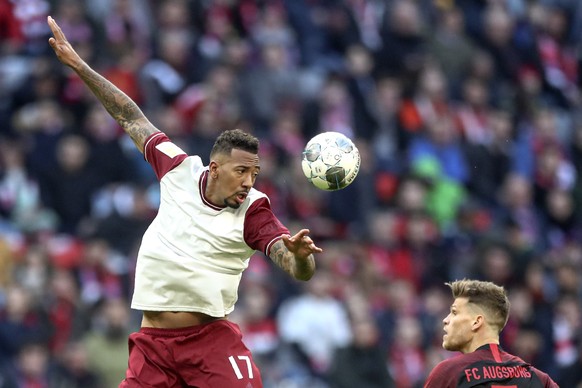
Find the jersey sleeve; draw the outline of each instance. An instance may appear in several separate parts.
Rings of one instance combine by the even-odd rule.
[[[144,150],[144,158],[152,167],[156,175],[159,181],[163,176],[181,163],[186,159],[187,154],[170,140],[163,132],[157,132],[146,139]]]
[[[534,367],[531,367],[531,369],[540,380],[542,383],[544,388],[559,388],[558,384],[553,381],[549,376],[549,375],[545,373]]]
[[[456,387],[456,374],[451,369],[448,362],[441,362],[435,366],[431,372],[425,382],[424,388],[452,388]]]
[[[261,198],[252,203],[246,213],[244,224],[244,239],[247,245],[253,249],[260,251],[269,256],[270,250],[273,244],[280,239],[283,234],[287,234],[290,232],[273,213],[267,198]]]

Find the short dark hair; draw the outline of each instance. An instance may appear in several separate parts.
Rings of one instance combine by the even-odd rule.
[[[211,151],[210,156],[211,158],[218,154],[230,155],[233,149],[239,149],[254,154],[258,154],[259,148],[259,140],[254,136],[239,129],[234,129],[232,130],[227,130],[221,133],[216,140]]]
[[[503,330],[509,317],[510,303],[504,288],[491,282],[485,281],[463,279],[444,284],[450,287],[454,298],[467,298],[469,303],[479,306],[486,312],[489,322],[493,325],[497,327],[499,333]]]

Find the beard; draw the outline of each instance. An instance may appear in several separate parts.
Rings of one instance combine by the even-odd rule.
[[[227,200],[224,201],[225,206],[233,209],[237,209],[241,206],[240,205],[238,202],[234,202],[234,203]]]
[[[236,199],[236,195],[233,199],[233,197],[229,197],[224,199],[224,205],[227,207],[234,209],[238,209],[241,205]]]
[[[451,339],[451,336],[447,334],[447,338],[445,339],[444,337],[443,341],[442,346],[445,350],[450,351],[456,351],[460,349],[460,344]]]

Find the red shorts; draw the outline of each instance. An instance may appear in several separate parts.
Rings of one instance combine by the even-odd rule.
[[[177,329],[141,328],[139,332],[133,333],[129,336],[129,360],[125,378],[118,387],[122,388],[139,387],[153,387],[160,388],[164,387],[231,388],[262,388],[261,374],[253,361],[249,349],[242,343],[242,335],[238,326],[226,320],[217,320],[197,326]]]

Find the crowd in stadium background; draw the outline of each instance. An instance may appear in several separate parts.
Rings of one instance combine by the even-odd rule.
[[[443,282],[466,277],[492,281],[508,288],[513,309],[500,345],[548,373],[561,387],[582,387],[582,217],[582,3],[575,0],[90,0],[0,0],[0,387],[116,387],[127,367],[127,334],[139,327],[139,314],[129,309],[136,248],[158,205],[158,184],[148,164],[113,120],[72,72],[60,65],[49,48],[46,16],[53,15],[79,54],[138,103],[153,123],[190,154],[207,155],[218,132],[239,126],[261,138],[261,172],[255,187],[269,195],[275,213],[290,226],[305,225],[324,252],[316,256],[318,271],[309,283],[292,282],[262,254],[256,254],[243,275],[238,304],[230,318],[239,324],[261,370],[265,387],[421,387],[433,365],[452,354],[441,349],[443,318],[447,315],[451,297]],[[354,139],[363,157],[359,177],[346,189],[328,194],[309,185],[300,168],[301,149],[312,136],[323,131],[339,131]]]

